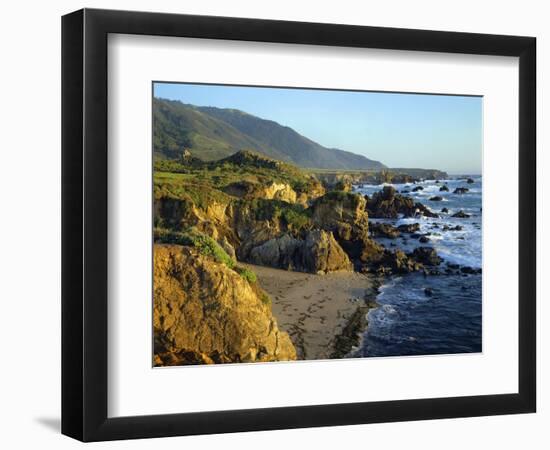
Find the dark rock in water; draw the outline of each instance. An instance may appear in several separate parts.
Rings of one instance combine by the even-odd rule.
[[[468,190],[470,189],[463,187],[458,187],[452,192],[455,194],[464,194],[470,191]]]
[[[455,264],[448,262],[445,264],[451,269],[459,269],[460,266],[457,264]]]
[[[383,223],[372,223],[372,221],[369,225],[369,229],[372,236],[377,237],[384,237],[394,239],[400,236],[400,231],[395,227],[391,225]]]
[[[421,236],[419,240],[420,243],[428,243],[430,241],[428,237],[424,236]]]
[[[437,223],[433,223],[435,224],[432,224],[431,228],[440,228],[439,224]]]
[[[421,215],[426,217],[435,218],[439,218],[438,214],[433,212],[428,208],[422,204],[418,202],[415,205],[416,211],[415,215]]]
[[[433,293],[433,290],[430,288],[425,288],[424,291],[425,296],[428,297],[432,297]]]
[[[412,190],[412,192],[417,192],[423,190],[424,190],[423,186],[415,186]]]
[[[431,201],[441,201],[444,199],[440,196],[434,196],[428,199]]]
[[[464,228],[460,225],[457,225],[453,227],[448,227],[450,226],[446,225],[443,227],[443,231],[462,231],[463,229]]]
[[[437,254],[434,248],[430,247],[416,247],[413,252],[408,255],[411,258],[425,265],[431,266],[435,266],[441,264],[442,260]]]
[[[441,181],[437,180],[436,179],[435,184],[440,184],[440,182]]]
[[[476,182],[471,178],[467,178],[466,182],[469,184],[472,184]]]
[[[418,239],[422,236],[418,233],[412,233],[410,236],[411,239]]]
[[[410,224],[403,224],[398,226],[397,228],[400,232],[407,233],[413,233],[419,231],[420,227],[420,223],[414,223]]]
[[[444,192],[448,192],[449,190],[448,186],[444,185],[440,187],[439,190],[439,191]]]
[[[445,208],[442,208],[441,212],[443,213],[447,213],[449,212],[448,208],[444,207]]]
[[[456,218],[470,218],[471,216],[463,211],[464,210],[460,210],[460,211],[452,215],[451,217]]]
[[[433,213],[430,209],[418,202],[415,203],[411,197],[401,195],[391,186],[385,186],[382,190],[373,194],[371,198],[367,198],[366,211],[371,218],[398,218],[400,213],[406,217],[422,216],[438,218],[437,214]]]
[[[401,250],[390,251],[386,250],[382,258],[379,263],[378,272],[382,269],[385,273],[403,274],[417,271],[422,269],[422,264],[410,258]]]
[[[476,269],[469,266],[464,266],[460,268],[460,271],[464,274],[481,274],[482,272],[482,268]]]
[[[396,245],[396,243],[392,242],[390,244],[391,247],[395,247]]]

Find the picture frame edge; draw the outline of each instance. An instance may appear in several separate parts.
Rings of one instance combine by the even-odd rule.
[[[82,441],[91,441],[266,430],[476,416],[536,412],[536,236],[536,145],[536,38],[532,37],[447,32],[315,23],[93,9],[82,9],[62,17],[62,371],[62,433]],[[288,43],[303,28],[298,44],[329,45],[322,30],[339,45],[364,32],[369,40],[378,32],[383,36],[367,47],[362,39],[353,41],[361,47],[394,49],[406,36],[411,51],[441,51],[442,45],[450,45],[450,53],[519,56],[520,85],[519,118],[520,239],[519,306],[519,393],[466,397],[422,399],[328,405],[319,405],[112,418],[107,417],[107,193],[107,37],[109,33],[150,34],[166,23],[165,35],[170,35],[178,21],[189,23],[197,20],[199,30],[191,36],[208,38],[221,29],[221,39],[239,38],[249,41],[284,35]],[[239,23],[238,33],[227,33],[228,24]],[[443,42],[429,44],[430,36]]]

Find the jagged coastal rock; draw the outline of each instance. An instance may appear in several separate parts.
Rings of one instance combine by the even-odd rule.
[[[310,208],[312,221],[319,228],[332,231],[336,239],[351,259],[355,259],[365,263],[370,263],[380,260],[383,254],[383,247],[370,238],[369,233],[368,213],[366,211],[366,200],[358,194],[333,191],[316,200]]]
[[[390,239],[394,239],[400,236],[401,232],[400,228],[397,228],[389,224],[383,223],[370,223],[369,226],[370,232],[372,237],[385,237]],[[407,228],[403,228],[404,230]]]
[[[352,265],[347,255],[333,237],[332,233],[321,230],[315,230],[307,233],[305,239],[294,238],[288,234],[284,234],[280,237],[271,239],[258,246],[251,249],[248,259],[249,262],[254,264],[303,272],[316,273],[326,273],[344,270],[352,270]]]
[[[470,191],[468,190],[470,189],[463,187],[458,187],[452,192],[455,194],[464,194]]]
[[[462,210],[459,211],[451,215],[453,216],[450,217],[457,218],[470,218],[471,216],[470,214],[466,213]]]
[[[287,333],[281,331],[278,327],[265,293],[225,265],[202,255],[195,249],[185,246],[156,244],[154,248],[154,301],[153,322],[155,339],[154,358],[155,365],[173,365],[292,360],[296,359],[296,351]]]
[[[394,187],[390,186],[385,186],[382,190],[373,194],[371,198],[365,195],[367,202],[366,209],[370,217],[377,218],[386,218],[395,219],[401,214],[406,217],[412,217],[420,215],[437,218],[438,215],[425,206],[418,202],[416,202],[410,197],[398,194]]]

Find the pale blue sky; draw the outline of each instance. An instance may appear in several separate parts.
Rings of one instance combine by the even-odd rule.
[[[173,99],[196,105],[238,109],[259,117],[275,121],[282,125],[291,127],[299,133],[326,147],[343,149],[380,161],[390,167],[434,168],[454,173],[481,174],[482,122],[482,97],[414,94],[317,90],[166,83],[154,83],[154,97]]]

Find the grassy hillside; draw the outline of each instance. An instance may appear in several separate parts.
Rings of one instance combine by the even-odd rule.
[[[299,169],[294,166],[247,151],[240,151],[226,158],[216,161],[204,162],[197,160],[186,163],[173,160],[156,160],[154,167],[154,184],[155,198],[176,198],[191,197],[195,204],[213,202],[228,203],[231,198],[222,191],[235,183],[248,183],[259,186],[266,186],[273,182],[288,184],[293,189],[299,192],[306,192],[318,187],[318,181],[308,173]]]
[[[153,104],[154,138],[154,151],[157,158],[175,158],[180,156],[183,148],[190,148],[194,155],[206,161],[224,158],[240,150],[251,149],[275,159],[295,164],[301,167],[314,167],[324,169],[380,169],[386,167],[381,163],[353,153],[337,149],[330,149],[322,146],[299,134],[290,128],[269,120],[265,120],[235,109],[225,109],[187,105],[177,101],[154,99]]]
[[[185,105],[179,102],[153,99],[153,144],[155,156],[161,158],[174,159],[180,157],[183,148],[191,148],[197,156],[204,160],[214,160],[223,158],[243,148],[258,148],[262,145],[252,138],[242,133],[230,125],[196,109]],[[268,156],[284,160],[284,157],[271,149],[267,149]]]

